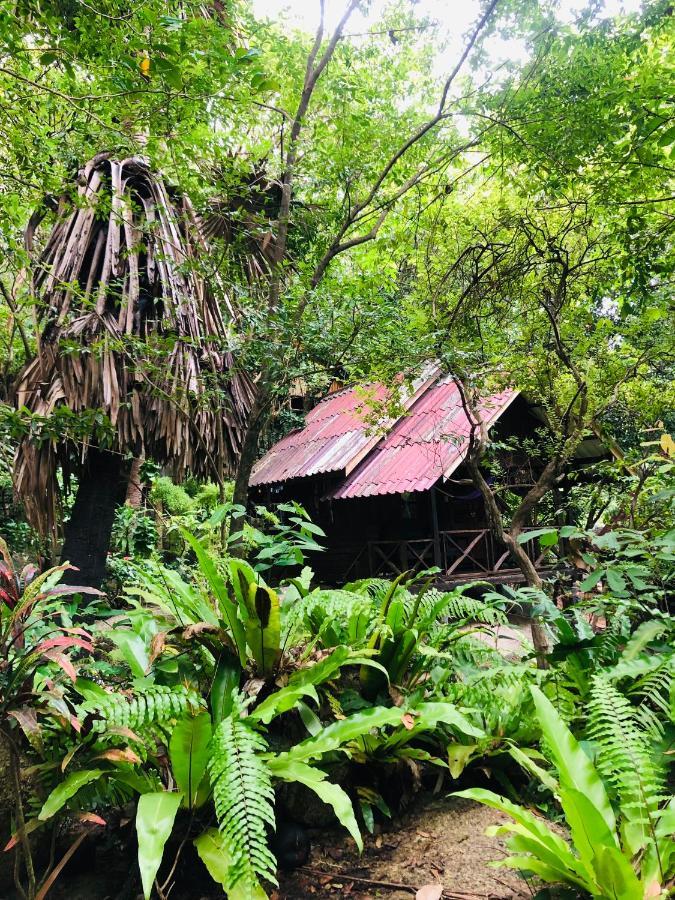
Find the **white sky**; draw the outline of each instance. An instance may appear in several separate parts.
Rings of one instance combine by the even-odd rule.
[[[451,69],[461,53],[465,35],[478,16],[480,8],[480,0],[410,0],[418,18],[429,18],[439,22],[440,28],[439,37],[448,45],[436,62],[439,76]],[[293,26],[313,33],[318,25],[319,11],[319,0],[252,0],[257,15],[274,19],[283,18]],[[515,39],[507,40],[495,35],[491,37],[486,45],[492,62],[496,65],[507,60],[522,61],[527,56],[523,42]],[[355,13],[350,20],[345,33],[366,32],[378,19],[386,0],[373,0],[368,14]],[[604,0],[604,9],[600,15],[606,17],[635,12],[641,8],[641,0]],[[564,22],[573,22],[576,12],[587,5],[583,0],[559,0],[559,19]],[[346,0],[326,0],[326,21],[327,29],[335,25],[346,6]]]

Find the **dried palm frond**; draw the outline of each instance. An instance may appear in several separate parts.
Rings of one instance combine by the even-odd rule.
[[[49,417],[61,404],[76,412],[95,409],[105,413],[113,427],[112,451],[149,456],[178,474],[214,477],[219,472],[231,473],[238,455],[254,391],[248,376],[236,368],[229,348],[228,327],[235,319],[235,310],[221,289],[219,299],[198,270],[208,256],[208,246],[188,199],[168,193],[162,180],[141,157],[116,161],[109,153],[101,153],[80,170],[76,197],[61,200],[58,216],[37,265],[34,284],[42,331],[38,354],[22,371],[15,387],[16,404],[41,417]],[[56,527],[58,499],[57,468],[67,469],[73,456],[73,446],[57,440],[38,441],[26,435],[18,447],[14,486],[25,504],[28,519],[45,535]],[[81,463],[87,455],[87,439],[79,452]]]

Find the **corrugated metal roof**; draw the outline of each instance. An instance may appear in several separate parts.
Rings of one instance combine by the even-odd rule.
[[[304,427],[291,433],[274,445],[254,467],[250,481],[251,486],[267,484],[336,471],[349,472],[377,445],[395,420],[386,419],[374,426],[371,420],[373,413],[369,400],[375,405],[387,399],[388,391],[383,385],[374,385],[367,393],[354,387],[330,395],[308,413]],[[431,365],[413,382],[412,391],[403,396],[403,404],[406,409],[436,380],[438,369]]]
[[[428,389],[412,407],[408,415],[400,419],[367,457],[330,496],[340,499],[427,490],[442,477],[448,478],[461,462],[468,448],[470,423],[463,409],[459,390],[452,379],[446,378]],[[516,391],[506,390],[482,402],[480,408],[486,424],[491,425],[505,410],[517,395]]]

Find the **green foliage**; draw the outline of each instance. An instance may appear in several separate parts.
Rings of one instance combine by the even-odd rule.
[[[620,818],[618,823],[600,774],[546,697],[536,688],[531,688],[545,742],[558,775],[555,791],[563,809],[570,831],[572,847],[528,811],[489,791],[474,788],[457,794],[481,802],[507,813],[516,823],[490,829],[494,834],[512,834],[507,843],[510,850],[518,854],[503,860],[500,864],[534,873],[547,882],[556,883],[563,882],[582,889],[595,897],[633,898],[659,896],[669,876],[672,846],[667,835],[671,814],[668,807],[657,809],[658,798],[641,790],[636,796],[631,785],[624,797],[627,803],[620,802]],[[616,698],[604,715],[609,716],[610,726],[593,728],[607,760],[615,755],[622,766],[625,758],[618,756],[613,729],[617,719]],[[631,732],[635,727],[625,715],[624,721]],[[619,772],[617,781],[624,788],[623,776]],[[629,735],[629,743],[636,744],[635,737]]]
[[[191,497],[183,487],[175,483],[169,478],[164,475],[153,480],[150,496],[151,501],[161,504],[168,513],[175,516],[183,516],[193,511],[196,504],[196,498]]]
[[[240,882],[255,886],[259,877],[276,884],[274,857],[268,848],[266,828],[275,826],[274,797],[269,770],[258,755],[268,749],[264,739],[241,716],[241,709],[236,705],[232,714],[221,721],[214,731],[210,749],[208,770],[220,832],[231,858],[227,878],[230,885],[234,887]]]
[[[182,799],[182,794],[163,791],[156,793],[145,793],[139,799],[136,818],[136,830],[138,838],[138,859],[145,900],[149,900],[164,851],[164,847],[171,833],[176,815]]]
[[[127,728],[133,731],[142,730],[153,724],[165,729],[174,720],[179,719],[192,709],[198,707],[200,702],[196,694],[180,684],[171,687],[151,684],[139,687],[131,698],[120,694],[112,694],[105,698],[101,697],[84,701],[82,710],[93,715],[92,730],[101,733],[111,728]]]
[[[202,712],[197,715],[188,717],[177,722],[172,731],[169,746],[169,757],[173,774],[176,784],[189,808],[196,804],[209,757],[209,746],[212,735],[211,718],[207,712]]]

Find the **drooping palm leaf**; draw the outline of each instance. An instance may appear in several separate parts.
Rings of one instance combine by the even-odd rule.
[[[42,332],[37,356],[26,366],[15,385],[16,404],[45,419],[63,405],[75,412],[102,410],[114,429],[111,450],[149,456],[178,474],[185,472],[213,477],[216,472],[230,473],[237,458],[253,394],[251,380],[236,367],[229,345],[228,328],[235,318],[235,310],[215,278],[206,282],[199,269],[208,261],[208,246],[188,199],[170,192],[142,157],[116,160],[107,152],[93,158],[79,173],[76,195],[61,200],[55,223],[36,267],[34,287]],[[57,470],[60,464],[66,473],[73,458],[73,445],[26,437],[19,443],[14,482],[31,522],[44,534],[53,529],[57,520]],[[88,450],[86,437],[77,454],[82,463]]]

